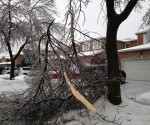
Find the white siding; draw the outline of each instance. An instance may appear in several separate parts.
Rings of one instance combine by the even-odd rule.
[[[146,40],[147,34],[143,34],[143,44],[146,44],[147,42],[147,38]]]

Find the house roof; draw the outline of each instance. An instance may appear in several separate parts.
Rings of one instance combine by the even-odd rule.
[[[136,35],[143,34],[147,33],[148,31],[149,30],[146,30],[142,31],[135,33]]]
[[[11,64],[11,62],[4,62],[0,63],[0,65],[5,64]]]
[[[81,56],[93,56],[100,53],[104,52],[106,50],[100,49],[102,50],[96,50],[83,52],[79,52],[78,55]]]
[[[6,59],[10,59],[10,55],[9,55],[8,51],[4,51],[6,52],[1,52],[0,54],[0,58],[4,58],[3,57]],[[13,50],[12,54],[15,55],[18,53],[14,51]],[[21,52],[20,55],[23,55],[23,52]]]
[[[143,44],[145,45],[141,45],[128,48],[124,49],[118,50],[118,52],[124,52],[135,51],[142,50],[146,50],[150,49],[150,44]]]
[[[89,39],[85,40],[77,42],[75,43],[80,43],[87,42],[92,40],[94,39]],[[105,39],[107,37],[102,37],[104,36],[95,38],[93,38],[98,40],[101,39]]]
[[[137,41],[137,39],[131,38],[126,38],[128,39],[119,40],[120,42],[124,42],[124,43],[128,42]]]
[[[117,41],[126,43],[127,42],[137,41],[137,39],[131,38],[126,38],[128,39],[118,40]],[[88,42],[92,40],[93,39],[88,39],[86,40],[81,41],[75,43],[78,44],[85,42]],[[98,40],[101,39],[106,39],[106,37],[100,37],[96,38],[93,38]]]

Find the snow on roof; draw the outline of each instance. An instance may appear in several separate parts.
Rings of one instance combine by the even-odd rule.
[[[118,52],[127,52],[131,51],[144,50],[150,49],[150,44],[143,44],[145,45],[141,45],[128,48],[124,49],[118,50]]]
[[[137,41],[137,39],[131,38],[126,38],[128,39],[119,40],[122,42],[126,42]]]
[[[5,52],[0,53],[0,58],[4,58],[3,57],[6,59],[10,59],[10,57],[9,53],[5,51]],[[14,51],[13,50],[12,54],[15,55],[17,54],[17,50],[16,52]],[[23,55],[23,52],[21,52],[20,55]]]
[[[116,41],[122,42],[126,42],[137,41],[137,39],[133,38],[126,38],[128,39],[118,40]],[[75,43],[78,44],[85,42],[89,42],[93,39],[86,39],[88,40],[85,40],[81,41]],[[107,37],[99,37],[97,38],[93,38],[98,40],[102,39],[105,39]]]
[[[104,52],[106,50],[100,49],[102,50],[96,50],[83,52],[78,53],[79,56],[93,56],[100,53]]]
[[[136,35],[140,34],[144,34],[148,32],[150,30],[146,30],[142,31],[135,33]]]
[[[0,65],[5,64],[11,64],[11,62],[4,62],[0,63]]]
[[[76,42],[76,43],[80,43],[87,42],[93,40],[93,39],[86,39],[88,40],[84,40]],[[103,36],[95,38],[94,39],[98,39],[96,40],[107,38]]]

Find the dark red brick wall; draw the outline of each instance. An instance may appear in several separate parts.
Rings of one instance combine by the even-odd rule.
[[[140,50],[138,51],[124,52],[122,52],[118,54],[119,56],[119,66],[121,69],[121,60],[123,59],[127,59],[140,58],[150,58],[150,50]]]
[[[143,45],[143,34],[138,34],[137,38],[138,36],[138,44],[136,45]]]
[[[138,46],[137,45],[137,41],[131,41],[130,43],[130,47]]]

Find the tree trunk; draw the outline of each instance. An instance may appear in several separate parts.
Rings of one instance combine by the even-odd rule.
[[[13,59],[11,59],[11,69],[10,76],[10,80],[14,79],[14,74],[15,64],[15,60]]]
[[[119,25],[119,23],[117,23],[117,19],[115,19],[111,17],[112,18],[108,18],[108,22],[106,38],[106,50],[107,56],[108,72],[108,76],[110,80],[113,79],[118,79],[119,73],[118,57],[117,46],[117,32]],[[109,88],[109,93],[108,98],[111,103],[117,105],[121,103],[121,95],[120,86],[120,82],[111,82],[111,84],[110,82],[108,86]]]

